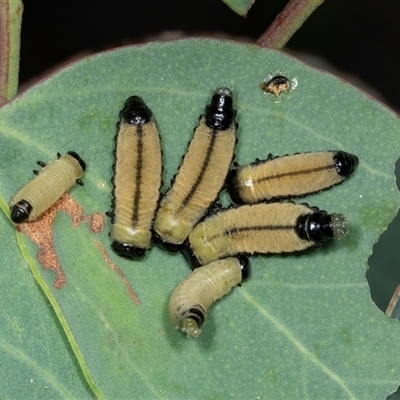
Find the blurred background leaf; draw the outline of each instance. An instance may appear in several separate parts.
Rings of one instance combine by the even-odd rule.
[[[253,4],[254,4],[255,0],[223,0],[224,3],[230,8],[238,14],[243,17],[244,17],[248,14],[247,13]]]

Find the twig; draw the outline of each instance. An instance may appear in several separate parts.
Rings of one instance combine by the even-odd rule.
[[[282,49],[294,34],[315,10],[320,5],[325,1],[323,0],[290,0],[283,11],[279,14],[270,26],[257,41],[256,43],[263,47]]]
[[[18,86],[19,61],[20,45],[20,36],[23,5],[21,0],[0,0],[0,106],[12,98],[17,94]]]

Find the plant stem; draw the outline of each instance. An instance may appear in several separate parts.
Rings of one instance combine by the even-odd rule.
[[[20,37],[23,5],[21,0],[0,0],[0,106],[17,95],[18,85],[19,62],[20,44]]]
[[[263,47],[278,49],[283,48],[289,40],[315,10],[320,5],[325,1],[323,0],[290,0],[282,12],[278,15],[274,21],[258,40],[255,42]]]

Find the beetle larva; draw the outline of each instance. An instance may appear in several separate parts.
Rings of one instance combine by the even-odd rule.
[[[11,214],[11,220],[15,223],[20,223],[37,219],[40,216],[49,208],[67,191],[77,182],[82,183],[80,180],[86,167],[85,163],[76,152],[70,151],[63,155],[58,154],[58,159],[51,161],[47,166],[42,162],[37,163],[44,168],[39,172],[36,171],[38,175],[19,191],[12,199],[10,204]]]
[[[205,109],[205,114],[200,117],[199,124],[195,130],[187,152],[171,187],[162,200],[154,224],[154,230],[162,245],[172,250],[182,244],[194,226],[205,213],[208,208],[216,199],[224,183],[234,155],[234,148],[236,141],[236,134],[237,124],[235,120],[236,112],[233,108],[232,92],[226,88],[218,88],[212,97],[211,102]]]
[[[297,204],[289,203],[278,203],[247,205],[223,210],[207,218],[198,224],[189,235],[187,248],[185,249],[189,262],[193,253],[193,262],[202,265],[207,264],[218,259],[239,254],[268,253],[286,253],[300,251],[325,244],[334,237],[341,238],[347,233],[347,226],[345,218],[342,214],[328,214],[324,211],[304,204]]]
[[[112,240],[112,248],[118,255],[131,259],[142,257],[151,245],[151,229],[159,197],[159,190],[161,185],[162,163],[162,155],[159,134],[151,111],[139,96],[131,96],[126,101],[124,107],[120,113],[120,120],[117,126],[118,130],[115,138],[116,144],[113,184],[112,219],[112,227],[110,235]]]
[[[250,204],[259,202],[264,200],[271,201],[283,198],[289,198],[305,195],[323,190],[340,183],[352,175],[358,163],[358,159],[355,155],[340,151],[331,151],[327,152],[312,152],[273,158],[247,165],[239,166],[229,173],[228,186],[232,199],[237,203],[243,203]]]
[[[187,337],[196,338],[200,335],[202,326],[206,319],[208,308],[216,301],[230,292],[232,288],[238,285],[242,280],[246,280],[249,275],[248,261],[245,257],[237,258],[231,257],[216,261],[202,267],[197,268],[188,275],[175,289],[170,297],[169,308],[170,319],[176,328],[187,334]]]

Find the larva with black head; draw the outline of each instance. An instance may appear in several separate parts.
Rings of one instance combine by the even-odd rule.
[[[188,275],[175,289],[170,297],[169,306],[169,313],[171,321],[176,328],[187,334],[187,337],[196,338],[200,335],[203,325],[206,319],[209,307],[216,301],[230,292],[232,288],[238,285],[249,277],[249,268],[247,258],[243,257],[237,258],[231,257],[216,261],[202,267],[197,268]]]
[[[47,165],[40,161],[36,163],[44,168],[40,172],[34,171],[36,175],[30,182],[17,192],[10,202],[11,216],[11,220],[15,223],[19,223],[36,220],[39,217],[49,208],[67,191],[77,182],[83,184],[80,180],[86,167],[85,163],[75,151],[70,151],[63,155],[58,154],[58,158],[52,161]]]
[[[266,93],[270,93],[273,94],[278,97],[283,92],[287,91],[290,87],[290,80],[286,77],[282,75],[275,75],[269,80],[265,82],[263,82],[259,85],[262,90]]]
[[[358,156],[342,151],[325,151],[321,152],[311,152],[274,158],[270,157],[266,160],[247,165],[238,166],[230,171],[227,183],[231,197],[238,204],[244,203],[251,204],[263,201],[275,201],[282,198],[289,198],[307,195],[329,188],[342,182],[351,176],[358,164]]]
[[[268,253],[286,253],[302,251],[328,243],[334,237],[339,239],[347,234],[347,225],[345,217],[341,214],[328,214],[324,211],[304,204],[297,204],[289,203],[261,203],[253,205],[247,205],[223,210],[199,223],[190,234],[185,251],[187,259],[193,266],[207,264],[218,259],[239,254]]]
[[[236,141],[236,130],[238,125],[235,121],[236,111],[233,107],[232,92],[226,88],[218,88],[212,97],[211,104],[206,106],[204,115],[200,116],[199,125],[195,128],[193,138],[190,143],[186,154],[171,187],[161,201],[154,224],[154,230],[161,245],[171,250],[177,249],[185,240],[195,224],[197,223],[217,197],[224,183],[234,155],[234,149]]]
[[[112,226],[110,234],[112,241],[112,249],[120,256],[131,259],[141,258],[151,245],[151,229],[158,202],[162,171],[162,154],[158,130],[151,111],[140,97],[132,96],[127,99],[123,108],[120,113],[120,120],[117,125],[117,133],[115,137],[116,146],[114,152],[115,158],[113,183],[112,218]]]

